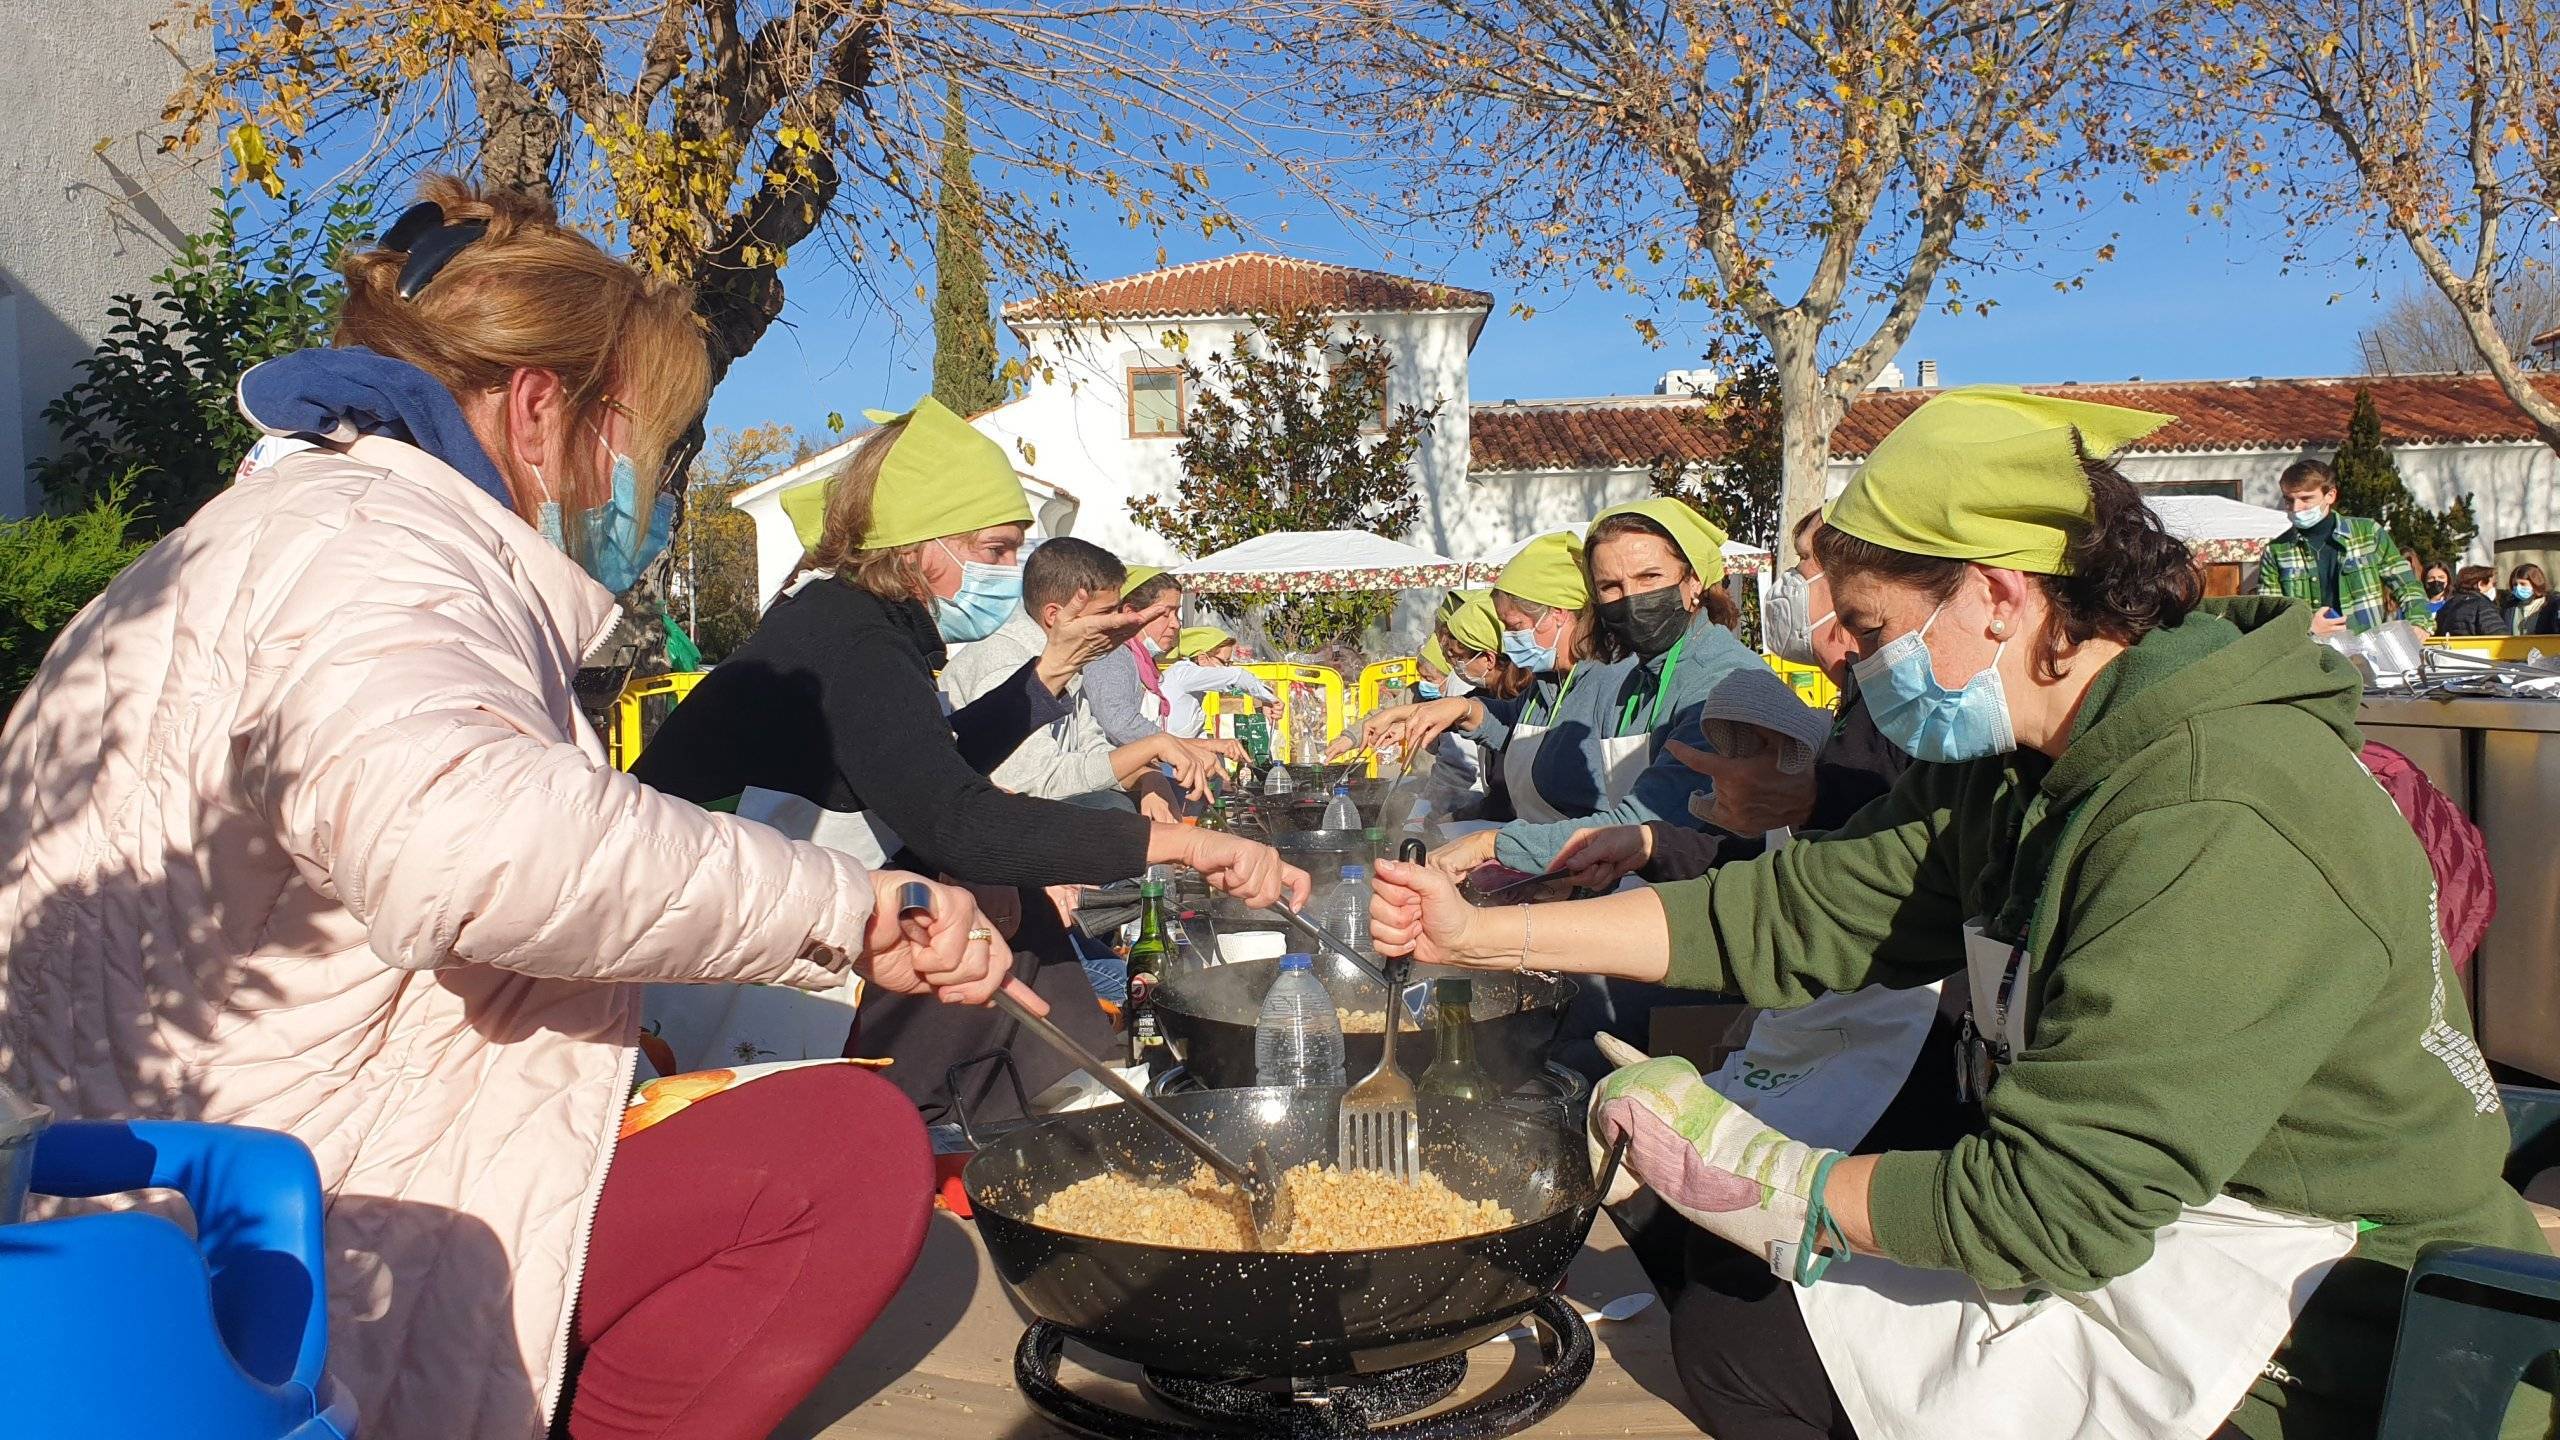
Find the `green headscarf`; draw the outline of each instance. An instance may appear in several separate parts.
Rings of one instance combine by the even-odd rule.
[[[1826,524],[1854,537],[1903,552],[2043,574],[2065,574],[2068,547],[2092,522],[2093,502],[2078,454],[2108,457],[2173,421],[2174,416],[1995,386],[1974,386],[1944,392],[1924,403],[1879,443],[1825,516]]]
[[[1557,531],[1537,536],[1516,553],[1497,576],[1494,589],[1524,602],[1581,611],[1589,602],[1588,582],[1583,570],[1581,536],[1569,531]]]
[[[1450,591],[1437,611],[1437,623],[1454,639],[1472,651],[1498,655],[1502,626],[1492,604],[1490,591]]]
[[[1667,495],[1613,507],[1595,517],[1585,537],[1586,548],[1601,522],[1618,515],[1642,516],[1667,532],[1703,586],[1712,586],[1723,581],[1726,571],[1722,547],[1728,537],[1685,502]]]
[[[858,548],[865,550],[884,549],[1014,523],[1030,524],[1033,516],[1020,481],[1000,445],[928,395],[903,415],[876,410],[863,413],[876,424],[907,423],[883,460],[873,499],[871,523]],[[823,534],[827,501],[835,480],[799,486],[783,495],[780,503],[805,548],[814,548]]]
[[[1143,565],[1127,567],[1120,593],[1124,600],[1144,584],[1166,573],[1163,567]]]
[[[1452,668],[1439,638],[1436,635],[1425,643],[1420,652],[1419,658],[1422,664],[1445,675],[1450,672]]]

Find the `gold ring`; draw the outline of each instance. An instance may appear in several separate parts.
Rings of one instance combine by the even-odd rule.
[[[996,931],[986,927],[975,927],[968,932],[967,938],[972,941],[993,941],[996,937]]]

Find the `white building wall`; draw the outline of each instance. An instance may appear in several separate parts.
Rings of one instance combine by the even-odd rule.
[[[1048,368],[1046,379],[1036,375],[1023,399],[976,418],[977,427],[1006,446],[1020,466],[1075,496],[1080,506],[1073,533],[1134,563],[1166,564],[1182,559],[1168,542],[1131,519],[1128,503],[1141,495],[1173,499],[1180,479],[1176,436],[1133,437],[1129,434],[1125,372],[1132,367],[1179,367],[1186,358],[1205,367],[1209,353],[1230,348],[1244,323],[1229,318],[1074,326],[1018,324],[1030,365]],[[1385,340],[1395,359],[1389,382],[1389,405],[1444,403],[1416,458],[1415,471],[1425,497],[1425,521],[1414,535],[1395,537],[1438,549],[1435,497],[1463,489],[1468,441],[1466,366],[1471,313],[1425,313],[1355,316],[1363,331]]]
[[[42,409],[75,383],[77,367],[105,333],[112,296],[142,290],[186,234],[203,229],[209,213],[208,177],[192,165],[171,162],[155,154],[160,112],[188,65],[201,61],[201,33],[180,22],[154,34],[150,23],[173,13],[169,0],[91,0],[81,4],[25,4],[8,6],[10,43],[0,47],[0,95],[14,95],[12,140],[0,155],[0,348],[0,515],[23,515],[37,499],[26,467],[54,449]]]
[[[1483,473],[1471,477],[1465,488],[1442,507],[1450,543],[1444,552],[1464,560],[1487,560],[1508,554],[1517,545],[1535,535],[1561,529],[1583,530],[1597,513],[1613,506],[1647,498],[1653,493],[1648,469],[1623,467],[1606,469]]]

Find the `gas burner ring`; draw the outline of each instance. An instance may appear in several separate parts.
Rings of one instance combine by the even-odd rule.
[[[1188,1418],[1174,1422],[1118,1410],[1076,1395],[1057,1380],[1067,1331],[1044,1321],[1033,1321],[1015,1350],[1015,1383],[1035,1409],[1075,1432],[1101,1440],[1348,1440],[1370,1436],[1409,1440],[1493,1440],[1525,1431],[1554,1413],[1588,1380],[1597,1355],[1592,1336],[1569,1301],[1548,1294],[1520,1318],[1531,1322],[1539,1341],[1541,1366],[1533,1378],[1462,1406],[1417,1418],[1402,1418],[1444,1400],[1464,1378],[1464,1354],[1350,1380],[1294,1382],[1286,1393],[1254,1389],[1251,1378],[1224,1379],[1142,1372],[1145,1389]]]
[[[1293,1382],[1287,1391],[1257,1389],[1255,1377],[1203,1377],[1145,1369],[1141,1381],[1149,1394],[1171,1408],[1220,1428],[1246,1434],[1286,1433],[1303,1420],[1291,1412],[1313,1409],[1330,1412],[1316,1433],[1355,1435],[1376,1433],[1375,1427],[1441,1403],[1458,1389],[1468,1368],[1463,1353],[1377,1374]]]

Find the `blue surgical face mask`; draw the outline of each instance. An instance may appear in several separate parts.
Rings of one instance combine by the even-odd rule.
[[[1020,566],[1001,566],[963,560],[961,586],[950,599],[936,598],[933,607],[937,628],[944,639],[957,644],[986,638],[1002,626],[1020,604],[1022,592],[1022,570]],[[947,542],[943,542],[946,554],[951,554]]]
[[[1555,647],[1538,641],[1535,626],[1525,631],[1504,630],[1501,643],[1504,656],[1517,666],[1534,674],[1549,673],[1557,667],[1558,659]]]
[[[1905,634],[1854,665],[1852,670],[1879,733],[1918,761],[1956,763],[2005,754],[2017,747],[1998,662],[2006,647],[2005,640],[1991,662],[1959,689],[1950,690],[1937,680],[1925,636],[1943,609],[1943,603],[1918,630]]]
[[[578,516],[583,539],[581,567],[616,596],[631,589],[669,543],[676,507],[673,495],[659,494],[644,529],[638,518],[636,467],[628,455],[614,454],[609,498],[605,504],[583,512]],[[581,557],[581,549],[572,549],[566,541],[561,508],[557,501],[544,501],[538,508],[537,525],[546,540],[574,558]]]
[[[1419,680],[1416,685],[1416,693],[1421,700],[1434,701],[1443,698],[1443,690],[1439,684],[1426,680]]]
[[[2512,593],[2515,599],[2522,601],[2528,601],[2534,597],[2534,592],[2532,587],[2529,583],[2519,582],[2512,585]]]
[[[2313,506],[2293,511],[2290,516],[2291,523],[2296,529],[2305,530],[2315,527],[2323,521],[2329,514],[2328,506]]]

